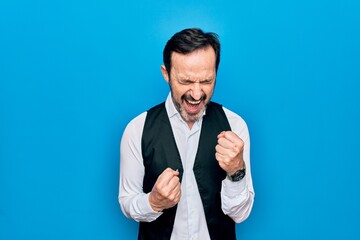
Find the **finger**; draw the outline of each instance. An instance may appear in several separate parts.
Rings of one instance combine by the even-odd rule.
[[[218,162],[221,163],[219,162],[223,162],[227,161],[228,158],[224,155],[221,154],[217,152],[216,154],[215,152],[215,157]]]
[[[224,133],[224,137],[230,141],[236,144],[242,143],[243,142],[241,138],[238,135],[231,131],[227,131]]]
[[[173,177],[169,182],[167,186],[165,187],[169,192],[174,190],[175,189],[180,187],[181,186],[180,183],[179,177],[175,176],[173,176]]]
[[[175,203],[179,202],[181,195],[181,189],[180,189],[174,193],[174,202],[177,202]]]
[[[221,162],[225,164],[226,165],[231,164],[232,161],[233,163],[234,156],[233,158],[234,154],[227,155],[219,154],[221,153],[216,153],[216,156],[215,156],[218,162]]]
[[[225,131],[223,131],[217,135],[217,138],[220,138],[224,137],[225,133]]]
[[[179,202],[181,196],[181,192],[180,190],[176,192],[173,192],[173,193],[169,195],[167,199],[170,204],[170,206],[173,206]]]
[[[181,186],[179,180],[175,178],[178,178],[179,177],[174,177],[170,183],[170,184],[166,186],[161,190],[161,194],[166,198],[172,200],[173,197],[180,191],[181,191]]]
[[[223,169],[226,170],[226,163],[225,165],[223,161],[218,161],[219,166]]]
[[[178,176],[180,172],[172,170],[171,168],[168,168],[164,170],[163,173],[161,173],[157,180],[157,184],[161,186],[166,186],[174,176]]]
[[[224,137],[223,138],[219,138],[218,141],[218,145],[219,145],[227,149],[231,149],[235,147],[236,147],[235,143],[233,143],[233,142],[229,140]]]
[[[181,184],[179,183],[175,185],[171,192],[174,194],[175,194],[181,191]]]
[[[242,151],[244,147],[244,143],[242,139],[238,137],[235,133],[229,132],[225,133],[227,134],[230,133],[230,134],[225,136],[225,138],[218,139],[218,143],[224,147],[230,150],[234,153],[237,154],[237,153]],[[231,139],[228,139],[229,137]],[[227,136],[228,138],[226,138]]]
[[[164,172],[167,171],[165,172],[170,172],[174,174],[174,175],[178,175],[179,173],[178,169],[174,170],[169,167],[165,169]]]
[[[217,144],[215,148],[216,152],[222,155],[225,155],[227,152],[228,150],[229,152],[228,148],[226,148],[219,144]]]

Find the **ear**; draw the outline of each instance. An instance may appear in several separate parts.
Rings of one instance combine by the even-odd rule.
[[[165,80],[165,81],[169,83],[169,76],[165,66],[163,65],[161,65],[161,71],[163,76]]]

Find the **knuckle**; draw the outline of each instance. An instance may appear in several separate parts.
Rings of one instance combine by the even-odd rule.
[[[171,202],[174,202],[175,198],[175,196],[174,195],[170,195],[166,198]]]
[[[230,152],[229,155],[230,158],[234,158],[236,155],[236,153],[234,152]],[[229,160],[228,159],[228,161],[229,161]]]
[[[168,199],[170,195],[170,193],[166,191],[162,192],[162,195],[163,197]]]
[[[215,146],[215,149],[218,153],[219,149],[219,144],[218,144]]]
[[[162,188],[158,185],[160,184],[158,184],[154,186],[155,191],[161,193]]]

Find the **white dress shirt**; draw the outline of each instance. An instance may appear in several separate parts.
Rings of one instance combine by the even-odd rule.
[[[198,189],[193,169],[196,154],[201,130],[202,118],[195,122],[191,130],[175,108],[170,93],[166,100],[165,105],[177,146],[181,158],[184,171],[181,184],[181,198],[178,204],[173,231],[171,237],[172,240],[195,239],[205,240],[210,238],[206,222],[204,210]],[[162,213],[154,211],[151,207],[148,200],[149,194],[144,194],[142,184],[145,171],[143,164],[141,145],[142,133],[147,112],[144,112],[135,118],[127,125],[122,138],[120,148],[120,173],[119,202],[124,215],[137,221],[151,222],[158,218]],[[250,140],[247,126],[244,120],[238,115],[223,107],[231,128],[244,142],[244,151],[243,155],[246,167],[246,177],[237,182],[232,182],[226,178],[222,181],[221,198],[223,212],[232,218],[235,222],[239,223],[245,220],[249,215],[253,206],[254,194],[250,168]]]

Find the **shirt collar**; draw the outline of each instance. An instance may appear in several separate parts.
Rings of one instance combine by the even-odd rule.
[[[167,97],[165,104],[165,105],[169,119],[170,118],[174,117],[172,116],[179,115],[177,116],[181,117],[174,104],[171,96],[171,92],[170,92]]]

